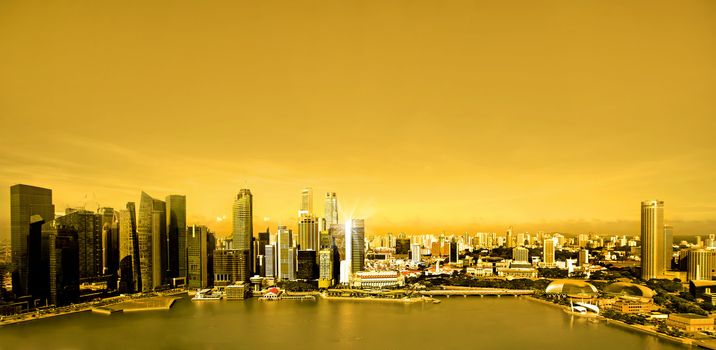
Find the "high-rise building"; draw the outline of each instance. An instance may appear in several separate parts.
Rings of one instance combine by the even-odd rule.
[[[189,288],[204,288],[208,286],[208,251],[207,247],[208,241],[208,228],[205,226],[198,226],[194,225],[188,228],[185,242],[187,261],[186,265],[187,271],[187,279],[186,283]]]
[[[77,241],[79,253],[79,276],[81,281],[92,281],[103,274],[102,259],[102,215],[82,209],[66,209],[66,215],[56,218],[57,224],[67,227],[72,227],[77,233]]]
[[[264,260],[265,268],[265,277],[274,278],[278,276],[277,273],[276,250],[276,246],[273,244],[267,244],[265,247],[265,256]]]
[[[301,206],[299,212],[299,217],[313,214],[313,192],[312,188],[303,188],[302,193]]]
[[[67,227],[60,225],[53,227],[47,227],[47,223],[43,230],[43,235],[45,235],[45,230],[49,230],[47,237],[50,250],[49,254],[50,290],[50,303],[56,305],[67,305],[79,302],[79,285],[80,287],[78,252],[78,242],[76,230],[72,227]]]
[[[315,250],[299,250],[297,254],[297,269],[296,278],[304,280],[314,280],[318,278],[319,270],[317,263],[317,255]]]
[[[248,282],[252,274],[253,249],[252,238],[253,240],[253,224],[252,195],[250,189],[241,189],[233,205],[233,249],[246,250],[246,255],[250,258],[243,262],[249,265],[242,267],[242,271],[245,271],[243,281]]]
[[[249,250],[251,247],[251,238],[253,235],[253,226],[252,217],[253,213],[252,208],[252,195],[250,189],[241,189],[233,205],[233,248],[238,249]]]
[[[300,250],[311,250],[318,251],[320,243],[319,238],[318,223],[315,217],[311,215],[306,215],[299,218],[298,229],[299,244]]]
[[[170,195],[166,197],[167,250],[168,248],[167,257],[168,257],[166,274],[168,278],[181,277],[188,278],[187,235],[186,212],[186,196],[182,195]]]
[[[546,267],[550,267],[550,268],[555,266],[555,242],[553,238],[546,238],[543,242],[543,256],[544,262]]]
[[[581,249],[578,254],[578,262],[579,266],[589,265],[589,253],[588,249],[584,248],[586,249]]]
[[[514,247],[513,230],[512,226],[511,226],[507,229],[506,234],[506,247],[510,248]]]
[[[168,258],[167,260],[166,211],[166,205],[163,201],[153,198],[146,193],[142,191],[140,205],[137,220],[137,232],[139,243],[139,250],[140,270],[143,292],[150,291],[168,282],[167,277],[166,270]]]
[[[278,267],[276,276],[278,280],[287,279],[294,273],[291,269],[293,265],[292,258],[289,254],[289,251],[292,247],[292,231],[285,226],[278,226],[277,251],[277,258],[278,262],[277,267]]]
[[[335,192],[328,192],[326,193],[324,210],[326,223],[326,227],[330,228],[335,225],[340,225],[338,215],[338,210],[337,197]]]
[[[688,250],[687,275],[688,280],[712,280],[713,276],[716,271],[716,250],[698,249]]]
[[[127,202],[126,209],[119,211],[119,265],[118,269],[119,283],[118,288],[120,292],[129,293],[140,291],[142,287],[140,270],[139,247],[139,241],[137,233],[136,216],[135,204],[132,202]]]
[[[395,250],[395,254],[399,256],[406,256],[409,254],[411,247],[410,249],[411,242],[409,238],[397,238],[396,241]]]
[[[454,239],[450,241],[448,245],[449,249],[449,261],[450,263],[454,263],[458,262],[459,258],[459,255],[458,244]]]
[[[671,270],[671,267],[674,253],[673,248],[673,225],[664,225],[664,266],[666,271]]]
[[[350,239],[346,237],[346,256],[347,258],[349,253],[348,242],[350,240],[350,273],[355,273],[364,269],[365,261],[365,234],[364,219],[353,219],[348,222],[346,229],[346,235],[350,235]]]
[[[119,213],[112,208],[104,207],[99,211],[102,218],[102,248],[103,274],[112,276],[111,277],[108,288],[112,290],[117,288],[116,282],[117,284],[119,265],[119,244]]]
[[[513,248],[512,253],[513,260],[517,262],[528,262],[529,260],[529,250],[526,248],[520,246],[518,247]]]
[[[287,272],[288,274],[286,279],[291,280],[291,281],[296,280],[297,262],[297,252],[298,252],[297,248],[293,247],[292,247],[288,249],[288,267]]]
[[[421,259],[421,248],[420,244],[411,244],[411,261],[414,263],[420,263]]]
[[[213,271],[214,273],[214,287],[224,287],[243,280],[247,274],[245,268],[249,259],[248,250],[240,249],[218,249],[214,251]]]
[[[334,283],[333,274],[334,274],[333,261],[333,254],[332,249],[322,249],[319,253],[319,288],[323,289],[331,287]]]
[[[12,263],[14,268],[12,275],[13,292],[18,296],[23,296],[28,294],[28,255],[27,239],[30,228],[30,218],[34,215],[39,215],[44,221],[49,222],[55,219],[54,206],[52,203],[52,190],[38,187],[21,184],[18,184],[10,187],[10,196],[11,212],[10,218]]]
[[[664,201],[650,200],[641,203],[641,251],[642,279],[646,280],[663,277],[665,271],[664,258],[664,232],[663,215]]]
[[[254,274],[264,277],[266,276],[266,246],[270,244],[270,232],[268,226],[265,232],[259,232],[258,236],[257,247],[257,257],[259,256],[262,258],[258,258]]]

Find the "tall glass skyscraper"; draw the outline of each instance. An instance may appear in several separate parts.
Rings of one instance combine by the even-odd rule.
[[[301,206],[299,212],[299,216],[312,215],[313,213],[313,192],[312,188],[303,188],[302,193]]]
[[[118,273],[119,279],[119,284],[118,288],[120,292],[128,293],[140,291],[142,287],[140,270],[139,247],[139,241],[137,233],[135,202],[127,202],[126,209],[119,211],[119,269]]]
[[[180,195],[170,195],[166,197],[166,211],[168,260],[167,265],[167,278],[180,277],[188,277],[187,264],[187,236],[186,213],[186,196]]]
[[[30,217],[33,215],[38,215],[46,222],[54,221],[54,206],[52,203],[52,190],[44,188],[21,184],[18,184],[10,187],[11,214],[10,216],[11,232],[11,243],[12,261],[14,268],[12,275],[13,292],[18,296],[23,296],[28,294],[28,255],[27,239],[30,228]]]
[[[208,230],[207,226],[198,226],[194,225],[188,229],[186,240],[188,269],[187,284],[188,288],[205,288],[208,284],[208,258],[207,254]]]
[[[66,227],[72,227],[77,233],[77,239],[79,255],[79,279],[86,280],[97,277],[102,275],[102,215],[82,209],[68,209],[65,215],[56,219],[57,223]]]
[[[354,273],[363,270],[365,265],[365,234],[364,219],[352,219],[351,250],[351,272]]]
[[[292,231],[285,226],[279,226],[277,233],[278,234],[277,241],[277,252],[278,260],[276,276],[278,280],[287,279],[294,273],[290,270],[294,264],[291,261],[290,250],[292,246]]]
[[[142,285],[142,291],[150,291],[166,283],[167,255],[166,214],[166,205],[163,201],[153,198],[146,193],[142,192],[139,210],[137,220],[137,233],[139,241],[139,250],[140,270]]]
[[[319,251],[319,238],[318,223],[315,217],[311,215],[312,216],[304,216],[299,219],[298,227],[299,229],[299,245],[301,250],[310,250]]]
[[[327,192],[325,198],[324,212],[326,223],[326,228],[330,229],[333,225],[339,225],[337,198],[335,192]]]
[[[233,249],[250,250],[251,248],[251,239],[253,235],[252,210],[252,195],[250,189],[241,189],[234,202],[233,207]]]
[[[664,267],[666,271],[671,270],[671,262],[673,259],[673,226],[669,225],[664,225]]]
[[[665,270],[664,259],[665,245],[664,241],[665,237],[664,233],[663,214],[664,201],[650,200],[641,203],[641,251],[642,279],[647,280],[654,278],[659,278],[664,275]]]

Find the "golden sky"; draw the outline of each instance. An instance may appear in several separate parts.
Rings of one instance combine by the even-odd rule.
[[[139,201],[140,189],[160,198],[170,193],[187,194],[189,223],[207,224],[222,234],[229,233],[228,223],[217,223],[215,217],[230,214],[232,199],[246,184],[253,192],[257,229],[268,216],[273,230],[278,222],[293,226],[303,186],[313,186],[317,210],[322,213],[324,191],[337,191],[344,219],[349,215],[366,218],[367,233],[497,231],[514,224],[516,231],[546,231],[638,233],[639,201],[655,198],[665,201],[665,219],[675,224],[675,234],[716,233],[716,1],[422,1],[413,0],[303,1],[56,1],[3,0],[0,4],[0,190],[0,238],[9,232],[9,185],[23,183],[52,188],[58,210],[77,205],[122,207],[126,201]]]

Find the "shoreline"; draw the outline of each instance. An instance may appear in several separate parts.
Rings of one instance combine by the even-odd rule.
[[[696,345],[697,340],[690,338],[680,338],[667,335],[647,328],[643,328],[636,325],[631,325],[621,321],[610,319],[600,315],[593,318],[604,322],[608,325],[616,326],[620,328],[637,331],[641,333],[646,334],[686,346],[692,346]],[[524,296],[526,298],[544,305],[551,305],[564,311],[567,309],[564,306],[530,296]]]

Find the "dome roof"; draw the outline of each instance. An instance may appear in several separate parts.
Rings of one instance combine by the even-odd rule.
[[[637,297],[644,298],[652,298],[656,293],[651,289],[645,286],[627,282],[617,282],[605,287],[604,291],[610,295],[619,296]]]
[[[546,289],[546,293],[551,294],[562,294],[582,296],[596,296],[598,293],[598,289],[591,284],[584,281],[578,280],[573,280],[564,279],[560,280],[556,280],[552,282],[548,285]]]

